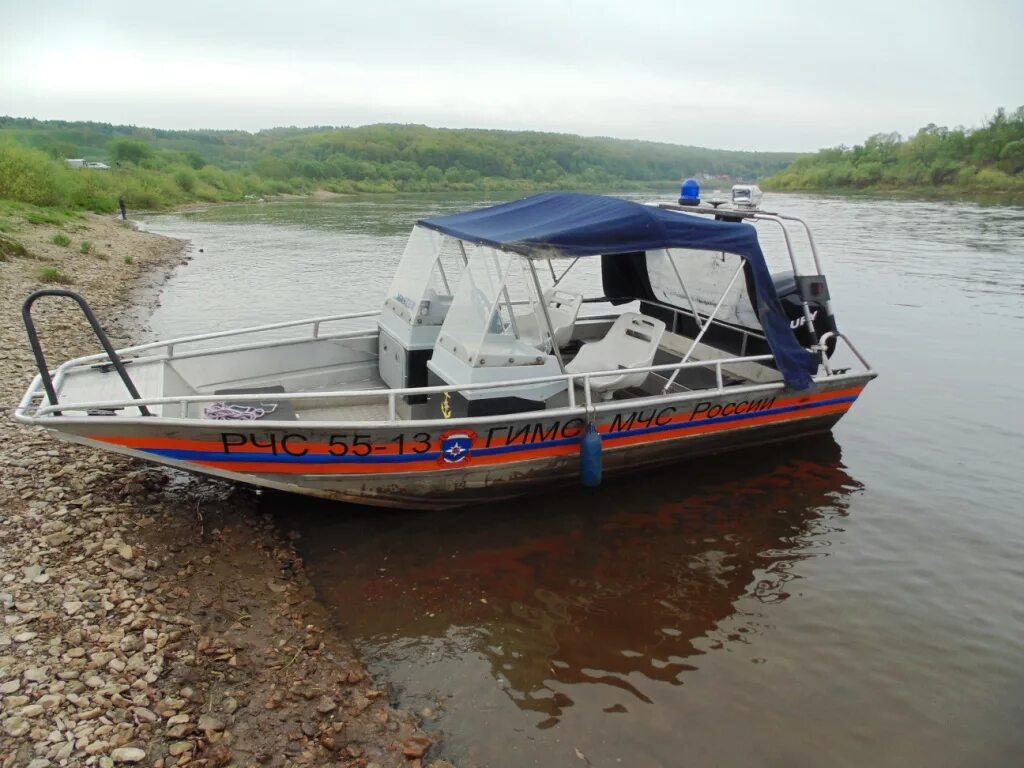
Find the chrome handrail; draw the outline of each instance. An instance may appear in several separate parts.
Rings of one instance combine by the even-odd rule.
[[[308,338],[317,339],[326,338],[319,335],[319,326],[326,323],[368,318],[380,315],[380,309],[345,314],[316,317],[229,330],[205,333],[146,343],[116,350],[122,356],[162,348],[169,348],[168,358],[173,358],[173,348],[180,345],[213,339],[259,333],[306,325],[313,325],[313,335]],[[104,354],[95,354],[72,359],[62,364],[58,370],[110,359]]]
[[[453,385],[383,389],[342,390],[322,392],[231,394],[231,402],[268,402],[284,400],[291,401],[377,397],[386,398],[437,393],[488,390],[525,386],[564,381],[575,386],[578,381],[582,381],[587,403],[591,404],[590,380],[623,375],[621,369],[602,371],[560,374],[510,381],[487,382]],[[223,401],[226,395],[196,395],[103,401],[88,403],[65,403],[63,410],[98,410],[138,406],[139,404],[156,405],[205,403]],[[746,363],[764,363],[774,359],[771,354],[744,357],[662,364],[628,369],[630,373],[657,373],[692,368],[715,368],[717,381],[723,381],[721,370],[722,366]],[[33,411],[36,417],[50,415],[53,409],[47,405]],[[715,391],[724,390],[724,384]],[[25,397],[30,400],[31,391]]]
[[[563,381],[568,384],[569,410],[580,409],[574,388],[581,387],[584,395],[584,406],[588,411],[596,407],[590,381],[605,377],[622,375],[621,369],[581,373],[564,373],[521,380],[402,388],[243,394],[230,395],[231,402],[264,402],[318,400],[340,400],[369,397],[386,399],[388,421],[397,421],[397,398],[402,396],[501,389],[516,386],[527,386]],[[188,405],[223,401],[225,396],[216,394],[142,398],[76,403],[63,403],[59,406],[37,404],[33,409],[32,401],[39,396],[42,377],[37,375],[16,408],[15,417],[23,421],[58,415],[60,411],[104,410],[143,406],[180,404],[184,415]],[[721,392],[725,390],[723,367],[746,363],[763,364],[775,360],[772,354],[674,362],[631,369],[629,373],[651,373],[678,372],[685,369],[714,368],[716,387],[671,396],[664,392],[636,400],[645,402],[680,396],[695,396],[707,392]],[[172,347],[184,343],[304,325],[314,325],[314,333],[319,333],[318,323],[365,318],[379,315],[378,311],[373,311],[271,324],[250,328],[204,334],[135,346],[118,351],[124,353]],[[867,373],[872,372],[871,365],[843,333],[829,332],[820,339],[819,346],[823,350],[831,335],[841,339],[847,344]],[[106,359],[106,355],[95,355],[66,362],[57,369],[56,384],[75,366]],[[185,355],[204,355],[239,347],[225,347],[211,350],[196,350]],[[339,333],[338,338],[357,336],[366,331]],[[289,343],[300,339],[268,340],[267,344]],[[755,387],[780,386],[780,382],[765,382]],[[169,354],[145,359],[160,360],[172,359]],[[826,375],[831,376],[833,371],[825,364]],[[258,347],[264,343],[244,346],[245,348]],[[313,336],[320,339],[334,338]]]
[[[823,352],[827,347],[827,342],[831,337],[835,337],[844,341],[866,370],[870,371],[872,368],[865,358],[845,334],[838,331],[829,331],[824,334],[819,341],[819,346]],[[830,371],[826,363],[826,370]],[[823,356],[824,361],[828,358]]]

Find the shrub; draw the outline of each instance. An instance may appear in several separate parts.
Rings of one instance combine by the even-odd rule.
[[[194,170],[198,170],[202,168],[206,165],[206,162],[198,152],[194,151],[189,151],[185,153],[184,157],[186,161]]]
[[[206,164],[199,172],[200,178],[207,184],[219,190],[225,190],[228,186],[228,174],[220,168]]]
[[[90,241],[83,241],[80,246],[80,252],[83,254],[88,254],[93,252],[93,246]]]
[[[1024,170],[1024,138],[1007,143],[1000,152],[1000,164],[1005,172],[1012,174],[1018,173]]]
[[[161,206],[161,196],[159,192],[140,179],[131,179],[128,184],[125,190],[124,197],[128,206],[134,209],[155,209]]]
[[[196,182],[196,178],[193,172],[184,169],[180,169],[174,175],[174,180],[184,193],[191,193],[195,190]]]
[[[108,144],[107,148],[111,158],[116,164],[125,162],[137,164],[153,156],[153,148],[143,140],[125,138],[111,140]]]
[[[68,188],[65,169],[43,152],[11,144],[0,144],[0,197],[42,206],[59,206],[67,204]]]
[[[976,177],[976,186],[987,191],[1004,191],[1011,190],[1014,186],[1012,178],[1001,171],[991,168],[986,168],[979,171]]]
[[[46,283],[69,284],[71,281],[58,267],[43,267],[38,274],[38,279],[42,282]]]
[[[69,172],[70,180],[70,195],[69,204],[75,207],[88,209],[98,213],[109,213],[117,210],[117,199],[120,192],[120,173],[112,171],[98,171],[87,169],[78,169]]]
[[[131,255],[128,255],[124,256],[124,263],[127,265],[131,265],[133,262],[133,258]]]
[[[70,245],[70,240],[65,234],[59,233],[54,235],[51,241],[54,244],[62,247],[66,247]]]
[[[957,173],[956,181],[959,186],[969,186],[973,185],[977,173],[976,169],[970,166],[963,166]]]

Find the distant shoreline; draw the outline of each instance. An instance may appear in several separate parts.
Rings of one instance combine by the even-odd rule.
[[[782,189],[764,183],[763,188],[766,193],[812,195],[857,198],[913,200],[954,202],[958,201],[978,203],[1000,204],[1017,206],[1024,205],[1024,191],[988,191],[950,186],[934,187],[909,187],[901,188],[879,187],[854,188],[846,187],[822,188],[788,188]]]
[[[903,201],[960,202],[994,205],[1024,206],[1024,192],[987,192],[949,187],[933,188],[883,188],[777,189],[766,185],[763,190],[769,194],[788,194],[859,199],[886,199]],[[196,213],[223,207],[259,203],[304,202],[319,202],[356,197],[431,194],[443,194],[447,192],[458,195],[473,194],[465,191],[443,190],[431,192],[374,192],[336,193],[325,190],[319,190],[307,195],[286,194],[266,196],[256,200],[243,200],[202,203],[188,203],[165,209],[132,212],[136,216]],[[514,195],[524,196],[547,190],[540,189],[530,192],[519,190],[490,190],[491,193],[504,191]],[[702,195],[717,191],[720,196],[728,196],[728,189],[709,189],[702,191]],[[647,191],[664,191],[669,194],[666,185],[651,185]],[[594,194],[615,194],[609,191],[595,191]]]
[[[467,190],[389,191],[351,192],[333,192],[329,190],[315,190],[308,194],[290,194],[267,195],[254,199],[244,199],[206,202],[189,202],[167,208],[130,211],[132,217],[166,214],[195,213],[221,207],[263,203],[298,202],[320,202],[357,197],[364,197],[406,195],[440,195],[447,194],[464,196],[507,193],[511,196],[526,196],[553,190],[545,187],[538,187],[532,190],[516,189]],[[666,182],[640,186],[626,190],[619,189],[614,191],[652,192],[663,191],[667,194],[673,194],[679,182]],[[597,194],[613,194],[612,190],[569,190]]]

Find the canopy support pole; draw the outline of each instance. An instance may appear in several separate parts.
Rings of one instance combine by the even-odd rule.
[[[509,317],[510,327],[516,340],[520,338],[511,300],[507,286],[508,271],[502,274],[498,260],[498,255],[496,250],[492,249],[488,249],[492,255],[497,273],[501,275],[502,285],[502,295]]]
[[[553,327],[548,310],[547,303],[543,298],[543,293],[539,279],[533,259],[526,258],[529,264],[534,285],[539,298],[549,340],[561,372],[566,373],[565,365],[554,337]]]
[[[674,272],[693,313],[695,322],[699,327],[700,321],[700,316],[682,278],[675,262],[672,254],[669,249],[665,249],[666,256]]]
[[[442,261],[439,255],[437,263],[440,275],[446,291],[449,296],[453,295],[451,289]]]
[[[569,272],[576,264],[580,259],[580,257],[576,257],[563,272],[561,276],[554,280],[554,284],[556,287],[567,276]],[[552,265],[552,273],[554,271]],[[549,259],[549,265],[551,262]]]
[[[710,326],[740,274],[743,270],[745,262],[741,258],[740,263],[726,288],[706,322],[701,328],[689,349],[679,364],[681,366],[688,362],[691,355],[702,338]],[[678,375],[680,368],[676,368],[663,389],[663,394],[667,394]]]
[[[510,326],[516,339],[520,338],[511,300],[508,292],[507,285],[503,284],[502,291],[505,303],[509,316]],[[465,264],[468,268],[468,256],[465,249],[464,244],[461,240],[457,240],[460,251]],[[496,262],[497,257],[496,253],[492,250]]]

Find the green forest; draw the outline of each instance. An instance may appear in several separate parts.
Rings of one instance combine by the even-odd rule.
[[[861,145],[836,147],[797,159],[790,167],[765,180],[761,185],[767,189],[783,191],[833,191],[847,189],[871,191],[902,191],[942,195],[1003,194],[1024,195],[1024,105],[1009,114],[1001,108],[980,128],[973,129],[940,127],[932,124],[922,128],[912,137],[904,138],[896,133],[874,134]]]
[[[716,150],[690,146],[538,132],[434,128],[418,125],[383,124],[357,127],[277,128],[258,132],[201,130],[173,131],[88,122],[42,121],[28,118],[0,117],[0,197],[37,205],[112,211],[122,196],[131,208],[159,209],[195,201],[223,201],[318,190],[340,193],[457,190],[618,189],[676,183],[683,176],[719,177],[724,184],[734,179],[755,180],[784,169],[797,154]],[[110,169],[68,168],[65,160],[73,158],[108,164]]]

